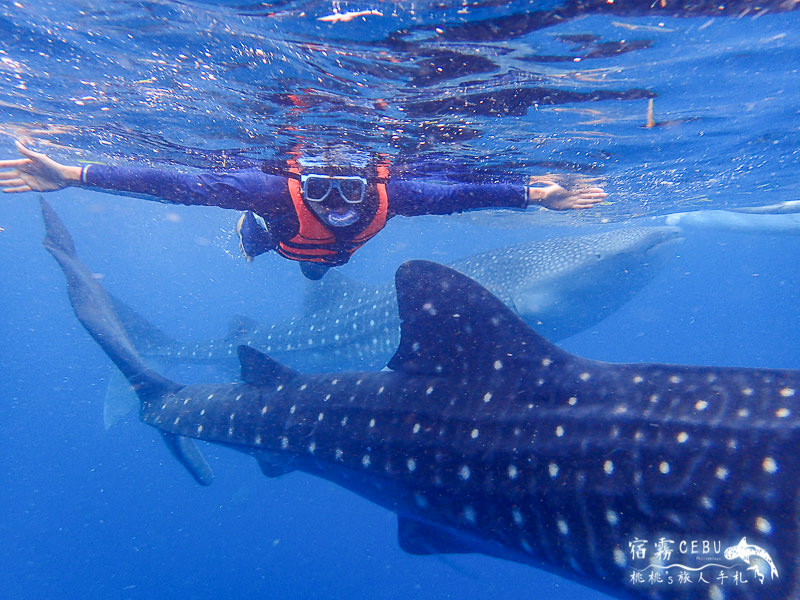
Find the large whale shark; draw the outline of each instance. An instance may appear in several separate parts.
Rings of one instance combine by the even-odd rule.
[[[622,227],[588,235],[544,239],[478,253],[453,263],[452,267],[482,284],[546,337],[556,342],[589,328],[620,308],[654,277],[673,255],[681,230],[671,226]],[[220,338],[185,343],[171,338],[123,303],[117,301],[117,310],[132,342],[140,354],[162,369],[177,362],[222,364],[234,369],[238,366],[236,350],[239,345],[248,345],[264,351],[288,366],[305,371],[379,369],[386,365],[399,343],[400,327],[394,283],[371,285],[356,282],[331,270],[322,281],[308,282],[304,309],[299,316],[276,323],[260,323],[245,317],[234,317],[226,335]],[[105,402],[104,421],[107,428],[135,409],[137,401],[126,381],[116,373],[109,380]]]
[[[246,345],[238,348],[242,383],[180,385],[149,369],[136,352],[106,292],[78,258],[68,233],[48,206],[43,204],[47,234],[43,244],[64,270],[71,304],[78,319],[132,384],[140,400],[140,420],[160,431],[173,453],[202,485],[211,483],[212,473],[193,441],[197,438],[253,455],[267,476],[302,470],[340,485],[398,514],[398,540],[404,550],[418,554],[477,552],[537,566],[615,594],[641,598],[792,599],[800,593],[798,483],[800,428],[800,371],[649,364],[610,364],[570,355],[540,336],[486,289],[455,270],[420,261],[403,264],[395,275],[402,337],[387,371],[300,374]]]
[[[651,280],[674,254],[674,242],[680,239],[681,229],[670,226],[622,227],[596,234],[545,239],[487,251],[454,262],[450,266],[482,284],[546,337],[557,341],[589,328],[617,310]],[[391,357],[399,342],[400,326],[394,282],[377,285],[362,284],[332,271],[320,282],[309,282],[302,314],[280,322],[267,324],[240,317],[234,319],[226,335],[221,338],[186,343],[173,340],[129,309],[119,305],[119,311],[135,345],[142,356],[177,361],[214,363],[235,360],[237,347],[242,344],[256,347],[290,366],[304,370],[365,369],[382,368]]]

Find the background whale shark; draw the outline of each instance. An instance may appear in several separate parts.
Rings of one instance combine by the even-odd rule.
[[[453,268],[479,282],[549,339],[557,341],[589,328],[620,308],[654,277],[674,254],[675,244],[680,238],[681,230],[673,226],[622,227],[595,234],[547,239],[519,244],[476,254],[451,264]],[[391,281],[376,286],[354,281],[333,270],[320,282],[308,282],[303,313],[294,318],[271,324],[259,323],[245,317],[235,317],[225,337],[187,343],[172,339],[122,302],[116,301],[116,308],[137,351],[159,369],[180,362],[228,365],[230,374],[237,367],[236,350],[239,345],[254,346],[289,366],[303,371],[320,372],[333,370],[378,369],[384,367],[395,351],[401,335],[395,288]],[[127,382],[115,371],[110,380],[106,395],[104,422],[109,427],[136,408],[137,402]]]
[[[800,442],[799,371],[648,364],[610,364],[573,356],[540,337],[491,293],[458,272],[432,263],[406,263],[396,274],[402,340],[386,371],[301,375],[246,345],[238,349],[243,383],[180,385],[149,369],[138,356],[106,292],[77,257],[69,235],[45,203],[46,247],[64,270],[75,315],[137,390],[141,420],[159,430],[173,453],[201,484],[209,484],[213,474],[192,440],[207,440],[254,456],[266,475],[277,476],[296,469],[333,481],[396,513],[400,546],[414,554],[477,552],[541,567],[611,593],[643,598],[795,599],[800,591],[797,446]],[[729,565],[705,565],[683,555],[679,564],[663,554],[649,561],[636,548],[654,540],[679,545],[688,539],[723,540]],[[670,570],[688,569],[695,579],[682,586],[658,585],[631,576],[656,571],[668,578]],[[761,560],[769,577],[724,583],[713,569],[745,572]],[[728,552],[746,538],[748,564],[742,551]]]

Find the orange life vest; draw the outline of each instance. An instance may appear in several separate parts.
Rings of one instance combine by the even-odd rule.
[[[289,191],[299,222],[299,232],[288,241],[281,241],[275,250],[286,258],[297,261],[306,261],[335,266],[346,263],[353,253],[379,232],[386,225],[388,210],[388,199],[386,188],[389,173],[386,165],[378,165],[377,170],[378,180],[376,184],[379,202],[377,211],[371,222],[358,235],[346,240],[338,240],[332,231],[323,224],[307,207],[303,199],[302,189],[298,170],[294,168],[290,169],[295,176],[290,176],[288,180]]]

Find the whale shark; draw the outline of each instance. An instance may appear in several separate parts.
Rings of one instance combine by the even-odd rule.
[[[551,340],[558,341],[591,327],[620,308],[657,275],[674,253],[675,246],[681,239],[681,230],[673,226],[626,227],[587,235],[552,238],[481,252],[449,265],[485,286],[529,323]],[[331,270],[322,281],[308,281],[302,314],[277,323],[261,323],[246,317],[234,317],[224,337],[186,343],[171,338],[121,301],[115,300],[117,310],[137,351],[160,370],[176,363],[198,363],[222,365],[234,373],[238,345],[247,345],[260,349],[289,366],[304,371],[379,369],[386,365],[400,341],[400,324],[393,282],[376,285],[363,284]],[[112,374],[107,390],[104,417],[107,428],[135,409],[137,401],[123,377]]]
[[[171,451],[200,484],[210,484],[214,475],[195,444],[197,439],[231,448],[255,458],[265,475],[276,477],[297,469],[333,482],[397,514],[399,545],[413,554],[478,553],[529,564],[618,596],[641,598],[797,599],[800,590],[798,484],[800,429],[800,371],[656,364],[614,364],[573,356],[542,337],[489,291],[455,269],[416,260],[399,267],[395,280],[402,337],[386,371],[301,374],[249,346],[240,346],[241,382],[181,385],[150,369],[139,356],[103,287],[78,257],[70,236],[51,209],[43,203],[46,231],[44,245],[62,267],[75,316],[137,391],[140,421],[159,430]],[[754,568],[773,577],[745,578],[746,571]]]
[[[482,284],[546,337],[558,341],[587,329],[617,310],[651,280],[674,254],[675,242],[681,239],[681,229],[671,226],[627,227],[586,235],[545,239],[482,252],[454,262],[450,266]],[[393,282],[376,285],[359,283],[332,270],[322,281],[308,281],[302,314],[276,323],[260,323],[245,317],[234,318],[226,335],[221,338],[186,343],[173,340],[124,305],[118,307],[133,342],[142,356],[177,361],[212,363],[236,360],[236,348],[243,344],[261,349],[288,365],[302,370],[371,369],[383,367],[396,349],[400,332],[396,295]]]

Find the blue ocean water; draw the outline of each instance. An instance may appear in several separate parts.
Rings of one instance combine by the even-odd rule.
[[[148,164],[174,170],[226,166],[252,159],[281,159],[298,146],[310,154],[340,144],[365,153],[381,152],[434,170],[461,165],[487,176],[579,172],[603,178],[610,203],[584,214],[490,213],[394,220],[341,270],[358,279],[382,282],[406,258],[450,259],[527,239],[572,234],[684,210],[756,207],[800,200],[800,76],[800,13],[749,9],[746,2],[705,6],[701,1],[651,12],[649,3],[512,3],[340,2],[62,1],[0,2],[0,158],[14,157],[13,139],[23,139],[61,160]],[[203,448],[217,475],[211,488],[199,488],[167,452],[157,433],[132,417],[105,432],[101,410],[111,364],[76,321],[66,299],[63,277],[40,243],[43,232],[35,194],[4,196],[0,204],[0,261],[4,270],[0,340],[0,591],[8,598],[350,598],[604,597],[568,581],[529,567],[478,556],[411,557],[398,550],[395,516],[341,489],[301,474],[266,480],[250,459],[218,447]],[[797,232],[746,232],[699,228],[688,230],[673,260],[632,302],[597,326],[562,343],[569,351],[605,360],[800,368],[800,286],[796,279],[800,244]],[[213,208],[177,207],[70,188],[47,195],[77,240],[78,251],[109,289],[178,339],[219,336],[234,313],[268,321],[291,317],[301,306],[303,282],[295,264],[271,255],[248,264],[240,258],[233,229],[238,215]],[[383,13],[330,23],[318,18],[368,9]],[[214,374],[198,369],[180,375],[199,380]]]

